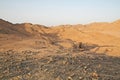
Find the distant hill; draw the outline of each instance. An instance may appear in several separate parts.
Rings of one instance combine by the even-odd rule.
[[[98,53],[102,53],[105,52],[109,55],[115,55],[120,56],[120,20],[115,21],[110,23],[106,22],[96,22],[84,25],[80,24],[76,25],[61,25],[57,26],[49,27],[42,25],[28,23],[14,24],[4,20],[0,19],[0,42],[1,50],[10,49],[30,49],[39,49],[42,47],[57,49],[58,48],[69,48],[69,49],[73,48],[74,45],[76,45],[81,42],[87,44],[95,44],[101,46],[105,46],[103,47],[97,47],[91,50],[95,51],[95,49]]]
[[[48,28],[42,25],[34,25],[30,23],[14,24],[13,24],[7,21],[0,19],[0,33],[3,34],[11,34],[25,36],[30,36],[34,34],[35,33],[44,33],[44,29],[46,29]]]

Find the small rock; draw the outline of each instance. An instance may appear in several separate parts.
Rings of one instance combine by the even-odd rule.
[[[67,80],[73,80],[72,77],[69,76]]]
[[[85,71],[87,68],[87,66],[84,66]]]
[[[44,72],[48,71],[48,69],[45,69]]]
[[[83,77],[79,77],[79,80],[83,80]]]
[[[67,64],[67,61],[63,61],[63,64]]]
[[[92,72],[92,77],[96,79],[98,79],[99,75],[95,72],[93,74]]]
[[[61,80],[60,76],[59,76],[55,79],[57,80]]]

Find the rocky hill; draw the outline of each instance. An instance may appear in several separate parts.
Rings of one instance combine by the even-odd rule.
[[[27,49],[40,50],[38,49],[43,48],[64,49],[70,49],[74,50],[75,45],[78,49],[81,42],[81,45],[85,48],[89,48],[89,46],[94,45],[98,45],[91,49],[88,50],[99,53],[103,53],[114,56],[120,56],[119,51],[120,53],[120,20],[115,21],[110,23],[106,22],[96,22],[84,25],[80,24],[76,25],[62,25],[50,27],[45,27],[47,26],[42,25],[27,23],[17,24],[13,24],[7,21],[0,19],[0,46],[1,46],[0,50],[5,50],[14,49],[18,50]]]
[[[97,22],[84,25],[80,24],[76,25],[62,25],[50,27],[45,27],[47,26],[42,25],[27,23],[17,24],[13,24],[7,21],[0,19],[0,80],[120,80],[120,75],[119,77],[120,71],[120,20],[115,21],[110,23],[104,22]]]

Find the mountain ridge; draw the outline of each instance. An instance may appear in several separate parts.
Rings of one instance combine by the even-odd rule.
[[[94,51],[97,50],[97,53],[102,53],[106,51],[108,52],[106,54],[114,56],[120,56],[119,52],[120,52],[119,47],[120,49],[120,41],[119,43],[120,37],[120,24],[120,20],[115,21],[110,23],[104,22],[97,22],[84,25],[80,24],[74,25],[61,25],[50,27],[45,26],[43,25],[28,23],[14,24],[4,20],[0,19],[0,43],[1,41],[0,46],[1,46],[0,50],[13,49],[21,50],[24,49],[33,49],[37,50],[43,47],[45,48],[62,49],[73,49],[75,45],[76,46],[80,44],[78,43],[89,44],[95,44],[101,46],[103,46],[108,45],[105,47],[100,47],[100,48],[96,47],[95,49],[90,49]],[[98,48],[98,50],[96,49]],[[110,47],[107,47],[108,46]]]

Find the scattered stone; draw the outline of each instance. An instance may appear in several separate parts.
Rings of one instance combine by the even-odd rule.
[[[85,78],[83,77],[79,77],[79,80],[83,80]]]
[[[71,76],[69,76],[67,80],[73,80]]]
[[[82,80],[120,80],[120,75],[119,77],[120,71],[120,58],[118,57],[112,57],[104,55],[92,54],[73,54],[75,53],[51,55],[41,58],[35,58],[35,55],[37,54],[33,54],[33,51],[24,51],[24,54],[19,52],[19,53],[12,51],[8,51],[6,52],[0,52],[0,80],[39,80],[37,79],[44,80]]]
[[[95,72],[93,72],[92,75],[93,78],[98,79],[99,75]]]

